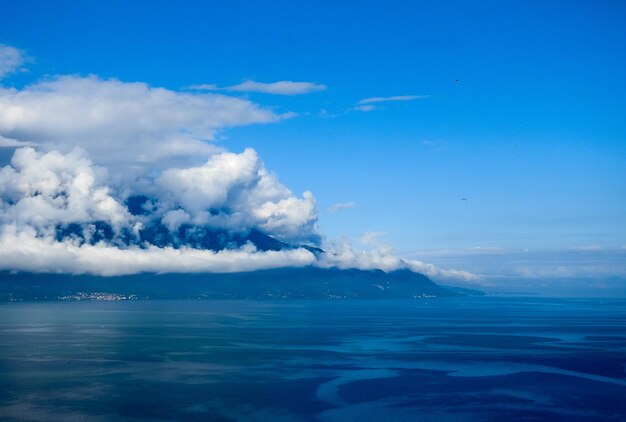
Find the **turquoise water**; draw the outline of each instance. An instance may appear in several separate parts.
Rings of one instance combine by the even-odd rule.
[[[251,420],[288,421],[303,420],[339,421],[488,420],[626,420],[626,300],[515,299],[486,297],[426,300],[260,301],[160,301],[7,303],[0,305],[0,420]]]

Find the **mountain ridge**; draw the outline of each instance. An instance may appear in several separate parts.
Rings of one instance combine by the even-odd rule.
[[[291,267],[235,273],[175,273],[159,274],[147,273],[109,277],[86,275],[0,272],[0,301],[53,300],[81,300],[85,299],[100,300],[138,299],[268,299],[272,298],[313,299],[355,299],[439,297],[459,296],[463,293],[439,286],[424,275],[406,270],[393,271],[326,268],[310,267]]]

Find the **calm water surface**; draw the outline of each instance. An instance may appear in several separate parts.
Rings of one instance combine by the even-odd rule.
[[[0,420],[179,420],[306,421],[523,420],[626,420],[626,300],[592,300],[464,298],[460,299],[357,301],[162,301],[9,303],[0,305]]]

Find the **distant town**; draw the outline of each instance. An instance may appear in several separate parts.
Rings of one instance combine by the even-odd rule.
[[[128,295],[106,292],[77,292],[79,293],[68,295],[55,297],[56,300],[73,301],[89,300],[104,301],[136,300],[141,299],[136,295],[132,294]]]

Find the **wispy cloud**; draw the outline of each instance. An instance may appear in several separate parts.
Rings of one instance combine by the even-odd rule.
[[[357,203],[350,201],[351,202],[346,202],[336,203],[332,205],[328,208],[329,213],[334,213],[345,210],[357,207],[358,205]]]
[[[0,134],[0,148],[11,148],[20,147],[33,146],[37,145],[36,143],[27,141],[21,141],[10,138],[4,137]]]
[[[378,97],[372,97],[363,99],[358,101],[354,107],[352,107],[352,110],[364,112],[369,112],[377,109],[377,105],[381,103],[394,102],[398,102],[411,101],[421,99],[429,98],[431,95],[398,95],[400,96]]]
[[[211,91],[223,89],[218,86],[214,84],[196,84],[198,85],[193,85],[183,88],[184,89],[188,90],[209,91]]]
[[[0,44],[0,79],[4,78],[8,74],[21,70],[22,66],[26,61],[26,57],[21,51],[14,47]]]
[[[385,245],[376,247],[369,251],[365,251],[353,248],[346,239],[342,243],[336,244],[329,244],[325,246],[327,253],[321,256],[316,265],[320,267],[334,267],[342,269],[356,268],[365,270],[378,269],[385,271],[392,271],[400,269],[406,269],[424,274],[437,280],[446,280],[458,282],[467,282],[474,281],[478,279],[477,275],[467,271],[451,269],[444,269],[432,264],[413,259],[408,259],[402,258],[395,254],[391,248]]]
[[[412,101],[413,100],[429,98],[429,95],[419,95],[421,96],[413,95],[399,95],[401,96],[377,97],[372,97],[361,100],[357,102],[358,105],[378,103],[385,102]]]
[[[198,90],[206,90],[213,91],[217,90],[239,92],[250,92],[263,93],[277,95],[295,95],[306,94],[327,89],[326,85],[309,82],[281,81],[270,83],[257,82],[252,80],[248,80],[236,85],[222,87],[212,84],[206,84],[194,85],[187,87],[187,89]]]
[[[353,110],[364,112],[368,112],[376,109],[376,107],[372,105],[361,105],[353,107]]]
[[[596,251],[601,251],[602,247],[598,245],[585,245],[583,246],[579,246],[570,248],[570,250],[575,251],[581,251],[585,252]]]
[[[497,254],[506,252],[506,250],[502,248],[498,247],[482,246],[474,246],[476,247],[471,247],[465,250],[471,254]]]
[[[454,249],[448,249],[428,250],[410,253],[406,256],[441,258],[452,257],[472,257],[478,255],[497,255],[514,252],[506,249],[494,246],[473,246],[473,247]]]

